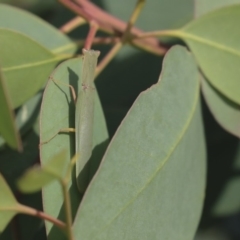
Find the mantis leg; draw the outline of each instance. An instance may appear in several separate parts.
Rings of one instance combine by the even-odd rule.
[[[43,145],[49,142],[60,133],[67,133],[76,132],[75,129],[76,128],[64,128],[62,129],[61,129],[55,134],[50,138],[49,139],[45,141],[40,143],[39,145]]]
[[[71,93],[75,103],[76,104],[77,99],[75,90],[73,86],[68,84],[66,84],[60,81],[53,79],[50,75],[50,79],[54,82],[58,84],[59,84],[69,87],[71,91]]]

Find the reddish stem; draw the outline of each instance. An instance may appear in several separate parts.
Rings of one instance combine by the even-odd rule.
[[[86,20],[78,16],[76,17],[75,17],[71,20],[65,24],[61,27],[60,26],[60,31],[62,31],[64,33],[68,33],[75,29],[76,28],[84,24],[85,22],[86,24]]]
[[[122,35],[126,29],[127,24],[123,21],[115,17],[104,11],[90,2],[85,0],[74,0],[74,2],[71,0],[59,0],[62,4],[77,14],[83,17],[89,22],[93,20],[98,24],[100,29],[111,34],[114,34],[118,36]],[[163,55],[167,51],[164,47],[160,45],[158,39],[154,37],[144,39],[134,39],[130,42],[138,47],[139,47],[147,50],[159,55]],[[136,37],[144,33],[144,32],[134,27],[130,30],[130,34]]]
[[[95,21],[91,21],[90,24],[90,29],[87,37],[85,43],[84,48],[88,50],[91,49],[92,44],[98,29],[98,25]]]
[[[60,229],[65,230],[66,230],[66,224],[63,222],[43,212],[33,208],[20,204],[17,210],[20,214],[20,212],[26,214],[37,217],[41,219],[47,220],[48,221],[54,224],[60,228]]]

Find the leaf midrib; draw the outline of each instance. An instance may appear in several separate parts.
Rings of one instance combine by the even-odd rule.
[[[198,82],[196,89],[193,107],[192,108],[190,112],[189,118],[187,120],[185,126],[184,126],[182,131],[179,135],[175,144],[169,152],[169,153],[162,162],[157,169],[150,177],[148,181],[146,183],[139,191],[136,195],[135,197],[134,197],[126,204],[124,206],[115,216],[113,219],[100,230],[98,231],[94,237],[98,235],[99,233],[104,231],[107,228],[116,220],[118,216],[128,208],[138,197],[148,186],[153,180],[157,175],[159,171],[163,168],[170,158],[170,157],[181,141],[187,130],[189,126],[190,125],[196,110],[199,96],[199,92],[198,91],[199,87],[199,83]]]
[[[184,40],[192,40],[203,44],[208,45],[212,47],[214,47],[221,50],[225,51],[237,56],[240,56],[240,51],[237,50],[233,48],[227,46],[220,43],[215,42],[206,38],[201,37],[195,34],[188,33],[184,31],[178,30],[180,31],[172,31],[172,36],[175,36],[180,38]],[[171,33],[170,34],[171,36]]]
[[[46,60],[34,62],[35,63],[30,63],[18,65],[13,66],[9,67],[3,67],[2,70],[4,72],[8,72],[21,69],[25,69],[38,66],[45,65],[49,63],[56,62],[63,60],[67,58],[67,56],[63,55],[59,56],[54,57],[56,58],[51,58]]]
[[[20,210],[15,206],[7,206],[5,207],[0,207],[0,211],[8,211],[11,212],[9,211],[17,212]]]
[[[65,44],[56,48],[51,49],[51,52],[55,54],[59,54],[64,52],[68,50],[75,49],[77,45],[75,45],[77,44],[73,42],[71,43]]]

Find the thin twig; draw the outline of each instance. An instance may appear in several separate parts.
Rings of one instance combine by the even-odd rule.
[[[118,37],[95,37],[93,40],[92,45],[104,45],[102,44],[106,45],[113,44],[120,42],[121,39]],[[79,47],[83,47],[85,43],[85,40],[84,39],[80,39],[80,40],[75,41],[75,44]]]
[[[125,22],[113,16],[99,8],[89,1],[83,0],[75,0],[74,2],[70,0],[57,0],[71,10],[84,18],[89,22],[93,20],[98,23],[100,29],[108,33],[115,35],[121,35],[125,31],[127,26]],[[162,55],[166,53],[167,49],[159,44],[158,39],[154,38],[149,38],[147,39],[133,39],[132,44],[139,48],[144,49],[154,54],[158,55]],[[144,32],[134,27],[131,29],[131,33],[134,37],[144,33]]]
[[[84,48],[88,50],[91,49],[92,44],[98,29],[98,25],[95,21],[91,21],[90,24],[90,29],[85,42]]]
[[[83,18],[79,16],[78,16],[74,18],[65,24],[61,27],[60,28],[59,30],[66,34],[70,32],[80,26],[86,23],[86,20]]]
[[[95,37],[93,41],[93,45],[97,45],[102,44],[100,45],[105,44],[113,44],[117,43],[121,41],[121,38],[117,37]]]
[[[72,220],[71,207],[70,198],[68,190],[68,182],[63,180],[64,181],[61,181],[62,190],[64,199],[64,204],[66,220],[66,227],[68,238],[68,240],[74,240],[72,229]]]
[[[181,35],[178,30],[158,30],[156,31],[146,32],[142,34],[137,36],[138,39],[140,39],[152,37],[176,37],[180,38],[181,36]]]
[[[131,30],[136,21],[139,16],[140,12],[141,12],[143,7],[145,3],[145,0],[138,0],[138,1],[135,8],[134,9],[134,10],[127,24],[126,29],[123,34],[122,38],[122,42],[125,43],[128,39],[130,35],[131,37]]]
[[[94,80],[95,79],[109,63],[119,51],[121,49],[122,45],[122,44],[120,41],[118,44],[117,42],[114,46],[103,59],[98,65],[96,69],[95,76]]]
[[[120,42],[116,43],[114,47],[108,53],[96,68],[95,79],[114,57],[119,51],[122,47],[127,41],[129,37],[131,30],[131,29],[135,23],[144,5],[145,1],[146,0],[138,0],[137,4],[132,13],[129,20]]]
[[[19,208],[18,206],[17,211],[28,215],[34,216],[39,218],[50,222],[57,226],[61,229],[65,231],[66,227],[66,224],[59,220],[43,212],[33,208],[20,204],[19,203]]]

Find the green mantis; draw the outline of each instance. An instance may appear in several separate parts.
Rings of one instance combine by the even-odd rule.
[[[82,79],[82,85],[80,90],[78,96],[76,104],[75,121],[76,136],[75,137],[76,150],[76,154],[80,156],[76,163],[76,171],[77,181],[78,187],[81,192],[84,191],[88,183],[88,176],[86,176],[86,173],[81,174],[84,167],[91,156],[92,152],[93,125],[94,101],[94,93],[95,89],[93,83],[96,65],[97,63],[97,59],[100,53],[98,51],[90,50],[83,50],[83,55],[84,59],[83,64],[83,69],[81,77]]]
[[[57,90],[56,95],[61,94],[65,91],[59,91],[59,89],[65,89],[65,86],[70,87],[75,104],[75,128],[70,128],[66,128],[66,122],[61,126],[60,130],[58,129],[52,137],[41,138],[41,145],[46,144],[47,145],[50,141],[54,140],[55,136],[59,135],[58,138],[62,138],[59,133],[66,132],[75,132],[75,154],[77,155],[76,168],[76,173],[77,183],[79,191],[83,193],[88,185],[89,179],[89,174],[87,168],[88,162],[92,154],[93,136],[94,105],[96,91],[93,84],[96,65],[97,65],[97,60],[99,55],[99,51],[89,50],[83,50],[81,67],[80,72],[80,82],[81,82],[77,96],[77,97],[73,86],[71,84],[73,83],[68,84],[61,82],[62,81],[54,78],[55,77],[51,77],[51,82],[56,84],[51,84],[58,86]],[[61,115],[61,113],[55,112],[53,108],[53,113]],[[70,77],[68,75],[64,76],[65,79]],[[68,125],[72,127],[72,122]],[[70,103],[65,101],[67,105]],[[72,84],[76,86],[75,82]]]

